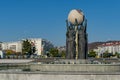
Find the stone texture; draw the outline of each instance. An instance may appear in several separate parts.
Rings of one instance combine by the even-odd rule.
[[[112,75],[106,74],[108,75],[100,74],[95,75],[97,74],[84,74],[76,75],[70,74],[72,75],[68,74],[69,75],[65,74],[49,74],[35,73],[0,73],[0,80],[119,80],[120,78],[120,74]]]
[[[48,71],[49,72],[50,71],[55,72],[53,71],[57,72],[55,71],[62,72],[66,72],[64,71],[71,72],[69,71],[78,72],[120,72],[120,65],[118,64],[31,64],[30,67],[31,70],[34,71]]]

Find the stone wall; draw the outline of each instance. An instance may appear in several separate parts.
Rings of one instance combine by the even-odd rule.
[[[63,71],[75,71],[90,72],[120,72],[120,65],[118,64],[31,64],[30,67],[31,70],[34,71],[60,71],[58,72]]]
[[[30,72],[26,73],[12,73],[6,72],[8,73],[1,73],[0,71],[0,80],[119,80],[120,78],[120,74],[111,75],[110,73],[110,75],[108,74],[104,75],[106,74],[81,74],[77,75],[71,74],[72,75],[68,74],[49,74],[43,73],[45,74],[39,73],[28,73]]]
[[[0,59],[0,64],[3,63],[5,64],[10,63],[17,63],[15,64],[22,63],[28,63],[34,60],[35,59]]]

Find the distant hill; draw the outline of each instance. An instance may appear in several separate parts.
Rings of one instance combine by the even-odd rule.
[[[88,44],[88,49],[90,50],[98,48],[96,47],[98,46],[103,44],[103,43],[116,42],[120,42],[120,41],[116,40],[111,41],[113,40],[109,41],[103,42],[93,42]]]
[[[98,46],[104,43],[105,42],[91,42],[93,43],[89,43],[88,46],[88,50],[96,49],[97,47]]]

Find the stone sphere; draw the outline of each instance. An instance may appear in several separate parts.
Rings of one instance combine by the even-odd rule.
[[[80,10],[73,9],[75,10],[71,10],[68,16],[68,21],[73,24],[75,24],[75,19],[77,19],[78,24],[81,24],[83,22],[84,16],[83,12]]]

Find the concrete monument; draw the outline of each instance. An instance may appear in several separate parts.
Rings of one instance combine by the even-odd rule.
[[[75,10],[71,10],[68,16],[68,20],[66,20],[67,31],[66,34],[66,58],[69,59],[87,59],[88,45],[87,46],[88,42],[86,29],[87,27],[87,21],[82,11],[80,10],[73,9]]]

